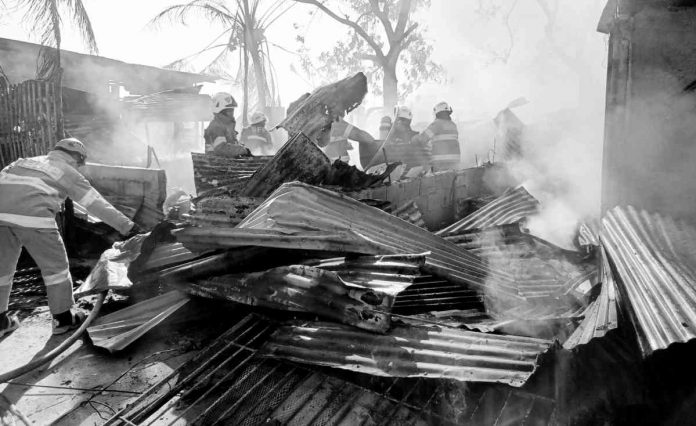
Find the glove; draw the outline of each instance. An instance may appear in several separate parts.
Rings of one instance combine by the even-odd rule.
[[[135,222],[133,226],[130,230],[126,235],[126,239],[129,239],[139,234],[144,233],[144,232]]]

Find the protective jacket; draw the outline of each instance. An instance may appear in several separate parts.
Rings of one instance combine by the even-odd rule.
[[[241,143],[250,149],[253,155],[271,155],[273,151],[273,143],[271,135],[263,126],[252,125],[243,129],[241,135]]]
[[[225,144],[230,144],[234,145],[238,144],[236,126],[236,122],[234,118],[230,117],[223,120],[217,113],[214,118],[209,124],[204,132],[205,148],[205,152],[209,154],[213,153],[218,154],[222,152]]]
[[[423,132],[413,138],[412,142],[422,144],[427,150],[431,152],[431,165],[435,171],[452,169],[456,169],[460,162],[460,151],[457,126],[451,119],[437,118]]]
[[[324,149],[325,154],[333,161],[339,159],[345,162],[349,162],[349,151],[354,149],[349,140],[353,140],[361,144],[371,143],[374,142],[374,138],[366,132],[356,127],[342,119],[332,123],[329,143]]]
[[[75,161],[69,154],[59,151],[50,151],[48,155],[30,158],[20,158],[0,171],[0,226],[18,227],[40,229],[57,229],[56,214],[67,197],[84,207],[88,212],[123,234],[127,234],[133,226],[133,222],[116,209],[98,193],[75,167]]]
[[[407,144],[411,142],[412,138],[419,134],[410,128],[410,122],[405,122],[400,119],[398,119],[394,122],[393,126],[388,135],[389,136],[385,143],[386,144]]]

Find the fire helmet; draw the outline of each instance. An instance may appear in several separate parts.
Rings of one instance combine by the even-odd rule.
[[[440,112],[448,112],[452,114],[453,110],[450,105],[446,102],[441,102],[437,104],[436,104],[433,109],[434,113],[436,114]]]
[[[412,112],[411,112],[410,108],[409,108],[405,106],[399,106],[395,107],[395,118],[404,118],[402,119],[412,120],[413,116]]]
[[[77,139],[73,138],[67,138],[61,140],[54,145],[54,150],[59,150],[66,151],[72,153],[79,154],[83,159],[83,160],[87,158],[87,152],[86,148],[82,142]]]
[[[253,113],[250,119],[250,125],[257,124],[268,121],[267,120],[267,118],[265,114],[259,111]]]
[[[224,92],[220,92],[215,94],[212,98],[213,106],[213,113],[219,113],[224,110],[234,108],[238,106],[235,100],[231,94]]]

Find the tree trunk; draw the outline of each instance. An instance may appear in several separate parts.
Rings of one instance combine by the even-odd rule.
[[[264,75],[262,60],[257,49],[258,44],[254,44],[252,50],[250,51],[257,89],[258,103],[258,109],[265,113],[266,111],[266,104],[267,98],[265,74]]]
[[[248,106],[249,102],[248,83],[248,54],[245,48],[241,53],[243,56],[243,70],[244,74],[243,79],[243,103],[242,124],[243,128],[248,126]]]
[[[383,110],[385,115],[392,116],[394,108],[397,104],[398,100],[398,90],[397,88],[398,82],[396,74],[396,66],[386,65],[382,67],[384,71],[383,82]]]

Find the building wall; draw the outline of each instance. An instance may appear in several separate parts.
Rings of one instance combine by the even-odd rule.
[[[696,7],[669,7],[663,2],[619,1],[619,14],[615,16],[611,26],[608,67],[606,123],[603,168],[602,207],[604,211],[617,205],[629,205],[695,222],[696,193],[693,189],[696,179],[696,92],[687,88],[696,81]]]
[[[501,194],[504,190],[515,184],[508,175],[504,167],[496,165],[453,171],[441,172],[434,175],[401,181],[379,187],[348,194],[355,199],[370,199],[387,200],[396,208],[413,199],[418,206],[428,229],[432,231],[439,230],[455,221],[456,200],[461,200]]]

